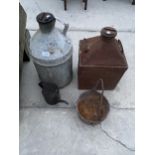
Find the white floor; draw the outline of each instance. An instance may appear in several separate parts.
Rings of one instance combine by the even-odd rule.
[[[74,78],[70,85],[61,90],[61,94],[62,98],[68,100],[70,104],[67,106],[61,104],[54,106],[47,105],[42,96],[41,90],[38,86],[39,79],[32,62],[25,63],[23,67],[23,73],[20,90],[20,155],[134,155],[134,74],[134,50],[135,46],[134,35],[134,6],[132,6],[129,0],[110,0],[106,1],[98,0],[88,0],[88,11],[83,10],[82,1],[76,0],[68,1],[68,11],[63,11],[63,1],[59,0],[21,0],[21,3],[27,13],[27,27],[33,36],[38,27],[35,17],[41,11],[49,11],[62,20],[70,24],[70,28],[68,35],[72,40],[74,48],[73,61]],[[129,68],[114,91],[105,91],[105,95],[109,101],[111,109],[107,119],[97,126],[92,126],[84,124],[78,117],[75,107],[76,105],[76,101],[82,92],[77,89],[77,64],[78,44],[80,39],[93,36],[100,34],[100,29],[105,26],[113,26],[118,29],[118,38],[121,40],[124,47],[124,51],[128,62]],[[57,24],[58,27],[62,28],[61,24]]]

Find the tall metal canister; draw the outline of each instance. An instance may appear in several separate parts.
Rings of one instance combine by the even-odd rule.
[[[55,27],[56,18],[50,13],[46,12],[42,12],[36,18],[40,28],[39,29],[34,35],[31,40],[30,44],[31,52],[30,54],[35,66],[41,81],[44,82],[51,83],[55,83],[60,89],[68,84],[69,84],[72,79],[72,46],[71,41],[66,35],[69,26],[68,24],[64,24],[64,30],[62,31],[56,28]]]

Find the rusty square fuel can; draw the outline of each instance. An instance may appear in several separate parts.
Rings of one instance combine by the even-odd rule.
[[[98,79],[103,79],[104,83],[104,87],[106,90],[110,90],[114,89],[121,78],[125,72],[128,68],[128,66],[126,58],[124,52],[123,47],[120,40],[115,38],[117,34],[117,30],[111,27],[106,27],[101,30],[101,35],[99,36],[94,37],[82,40],[80,40],[79,51],[78,73],[78,85],[79,89],[89,89],[93,87]],[[100,89],[102,88],[97,88]]]

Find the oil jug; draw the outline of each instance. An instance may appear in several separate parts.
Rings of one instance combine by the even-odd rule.
[[[68,24],[64,24],[64,30],[62,31],[55,27],[56,18],[50,13],[46,12],[42,12],[36,17],[37,21],[39,24],[39,29],[34,35],[31,40],[30,45],[31,52],[30,54],[37,71],[39,76],[40,80],[45,83],[54,83],[60,88],[61,88],[67,85],[72,79],[72,46],[71,41],[66,35],[69,26]]]
[[[98,79],[102,79],[104,82],[104,86],[105,90],[109,90],[114,89],[125,72],[128,68],[128,66],[123,47],[120,40],[115,38],[117,34],[117,30],[111,27],[106,27],[101,30],[101,32],[100,36],[96,36],[91,38],[80,40],[79,53],[78,74],[78,85],[79,89],[89,89],[93,87]]]

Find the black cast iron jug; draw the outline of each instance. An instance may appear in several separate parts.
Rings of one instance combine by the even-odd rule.
[[[64,100],[63,101],[60,97],[60,94],[59,89],[57,85],[53,83],[50,83],[40,82],[39,85],[42,89],[42,93],[44,97],[44,98],[48,104],[53,105],[54,105],[60,102],[67,104],[68,104],[68,102]]]

